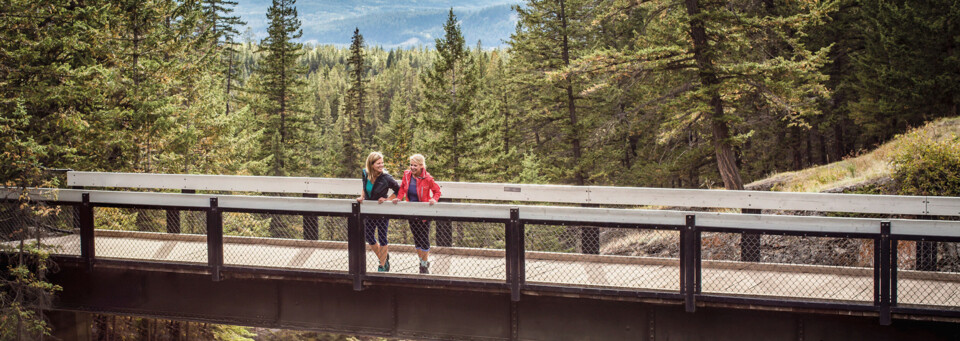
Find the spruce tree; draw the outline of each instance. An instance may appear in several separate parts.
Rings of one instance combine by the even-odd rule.
[[[578,103],[581,99],[579,95],[583,89],[578,74],[558,75],[569,67],[585,50],[585,0],[529,0],[522,6],[513,7],[518,14],[517,31],[511,35],[510,46],[513,58],[511,67],[515,70],[514,78],[522,97],[518,100],[525,105],[524,109],[532,119],[535,146],[541,155],[547,156],[548,162],[544,162],[545,172],[555,181],[584,185],[588,180],[584,140],[585,133],[583,112]]]
[[[6,219],[21,219],[23,226],[52,226],[69,229],[55,222],[74,213],[71,208],[48,207],[32,198],[28,187],[61,187],[56,173],[50,168],[89,167],[77,155],[92,152],[91,148],[102,148],[101,141],[90,141],[84,138],[85,132],[99,128],[96,122],[103,118],[104,88],[106,83],[114,80],[104,76],[105,62],[110,61],[113,52],[101,43],[111,36],[105,21],[110,16],[108,3],[99,1],[76,3],[42,0],[13,0],[0,3],[0,94],[0,169],[0,187],[18,192],[11,202],[0,204],[0,215]],[[15,340],[41,340],[52,331],[43,316],[45,309],[50,309],[53,297],[60,288],[48,282],[47,276],[55,267],[49,257],[50,248],[41,243],[42,228],[0,228],[0,256],[4,265],[0,285],[0,338]]]
[[[853,53],[853,62],[856,72],[856,92],[859,98],[852,106],[855,122],[863,126],[869,142],[873,144],[934,118],[956,116],[960,102],[960,28],[960,2],[948,0],[905,0],[901,1],[863,1],[860,9],[863,19],[858,27],[862,35],[863,49]]]
[[[367,80],[366,79],[367,64],[365,58],[363,36],[359,33],[359,29],[355,28],[349,52],[348,64],[349,72],[349,85],[345,98],[345,126],[343,132],[343,156],[341,160],[348,165],[356,165],[362,163],[362,155],[369,144],[367,138],[376,135],[365,122],[367,117],[365,109]],[[352,171],[340,175],[346,177],[353,176]]]
[[[266,15],[269,20],[268,36],[261,41],[259,51],[263,56],[255,70],[259,77],[256,91],[265,98],[258,114],[264,128],[264,134],[261,143],[262,150],[260,158],[269,164],[269,174],[276,176],[295,174],[302,170],[301,158],[296,155],[297,145],[304,142],[298,138],[309,133],[306,116],[300,108],[303,94],[305,68],[297,60],[303,53],[302,44],[294,41],[302,36],[294,0],[274,0]]]
[[[805,30],[820,23],[834,3],[800,3],[775,8],[769,3],[730,3],[664,0],[633,4],[619,4],[601,9],[605,18],[632,18],[642,16],[642,32],[623,44],[586,55],[577,62],[575,69],[590,69],[591,73],[605,73],[605,80],[590,87],[622,87],[615,82],[628,77],[640,80],[628,90],[641,97],[626,103],[628,111],[650,111],[657,114],[659,141],[684,141],[698,144],[709,143],[718,175],[727,189],[743,189],[738,152],[755,132],[756,127],[747,123],[785,122],[786,126],[807,129],[810,118],[819,114],[817,101],[826,94],[820,69],[825,62],[829,48],[811,50],[802,41]],[[687,165],[692,173],[698,173],[699,161]],[[673,10],[682,4],[683,11]]]
[[[465,44],[460,26],[451,8],[444,28],[444,38],[437,38],[435,42],[437,58],[432,67],[420,75],[424,98],[419,109],[426,125],[428,143],[426,145],[431,155],[427,155],[432,161],[431,173],[457,181],[467,179],[472,175],[469,171],[467,160],[476,154],[475,140],[467,138],[468,131],[475,128],[470,125],[473,119],[475,106],[475,95],[478,89],[476,62]]]

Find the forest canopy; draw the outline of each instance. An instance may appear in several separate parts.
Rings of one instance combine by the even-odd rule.
[[[386,49],[362,44],[352,47],[304,45],[297,42],[302,31],[295,1],[276,1],[268,38],[241,43],[237,30],[242,26],[229,1],[144,0],[63,2],[15,0],[4,2],[0,19],[0,109],[7,141],[30,139],[29,148],[5,143],[4,182],[9,185],[29,176],[18,161],[26,154],[35,166],[96,171],[354,177],[363,156],[374,150],[386,152],[388,170],[402,170],[408,154],[426,153],[434,175],[441,180],[739,189],[742,184],[772,174],[837,161],[873,147],[902,132],[936,118],[955,116],[960,92],[960,5],[953,1],[667,1],[528,0],[512,9],[519,22],[503,48],[487,49],[481,41],[464,41],[456,11],[448,12],[454,21],[432,47]],[[363,29],[343,26],[342,31],[363,38]]]

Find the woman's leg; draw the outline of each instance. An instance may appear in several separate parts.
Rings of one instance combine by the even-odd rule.
[[[380,259],[384,269],[384,271],[389,271],[390,269],[388,247],[388,229],[389,219],[376,219],[379,221],[377,230],[378,234],[378,241],[380,245],[381,255]]]
[[[429,263],[428,259],[430,246],[429,241],[429,221],[419,220],[408,220],[414,239],[417,253],[420,260],[420,273],[428,273]]]
[[[371,250],[375,253],[379,261],[380,268],[382,268],[385,262],[385,256],[383,253],[383,247],[377,243],[376,234],[378,229],[378,225],[375,219],[364,219],[364,234],[365,240],[369,246]]]

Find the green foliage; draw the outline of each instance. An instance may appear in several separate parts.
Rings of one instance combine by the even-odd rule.
[[[437,177],[458,181],[470,179],[475,175],[468,170],[468,163],[477,157],[477,132],[473,123],[476,116],[475,96],[479,88],[477,62],[467,48],[456,17],[451,9],[444,27],[445,34],[443,38],[436,38],[437,59],[432,66],[421,75],[422,93],[424,98],[420,103],[420,116],[423,120],[423,144],[419,146],[425,150],[430,164],[430,173]]]
[[[42,316],[42,309],[50,307],[52,303],[52,297],[57,292],[62,291],[62,287],[47,282],[45,277],[53,264],[49,259],[48,251],[42,246],[35,242],[25,242],[21,241],[20,246],[14,250],[5,245],[0,248],[11,258],[6,269],[0,276],[0,339],[7,340],[17,340],[38,339],[44,335],[49,335],[51,330]]]
[[[343,115],[344,119],[341,132],[343,156],[339,158],[345,165],[352,165],[363,164],[365,159],[363,155],[369,145],[366,141],[376,134],[372,124],[365,124],[368,119],[365,109],[366,101],[366,86],[367,63],[365,58],[363,37],[356,27],[350,48],[350,55],[347,60],[349,69],[349,87],[346,92]],[[351,167],[344,167],[339,175],[343,177],[349,177],[355,173]]]
[[[956,137],[939,141],[935,141],[922,135],[915,135],[908,138],[901,150],[894,160],[894,172],[893,177],[899,187],[898,194],[909,195],[940,196],[960,196],[960,138]]]
[[[584,186],[593,167],[585,161],[593,158],[589,154],[594,150],[586,145],[586,139],[599,121],[598,117],[584,114],[582,94],[585,89],[580,73],[565,73],[573,62],[587,52],[591,32],[586,31],[589,20],[587,14],[588,2],[580,0],[530,0],[522,6],[514,6],[519,18],[517,30],[509,42],[512,55],[510,61],[513,76],[511,80],[516,85],[518,110],[526,113],[525,120],[532,136],[531,148],[544,157],[543,161],[544,171],[550,182],[571,183]]]
[[[877,141],[937,117],[950,117],[958,115],[957,106],[960,101],[960,52],[957,48],[957,38],[960,34],[960,3],[948,0],[923,1],[917,0],[902,1],[863,1],[861,8],[863,19],[856,24],[862,34],[863,48],[853,54],[856,81],[853,85],[857,91],[858,99],[852,103],[854,121],[864,126],[864,136],[872,141]]]
[[[257,76],[255,86],[256,92],[264,98],[254,102],[254,119],[262,115],[261,122],[255,123],[263,128],[260,143],[262,147],[258,156],[261,162],[268,165],[268,169],[259,169],[270,175],[303,175],[309,166],[302,156],[309,150],[315,136],[315,127],[302,109],[305,83],[304,76],[306,69],[297,62],[304,52],[300,43],[294,41],[302,35],[294,0],[274,0],[267,13],[270,24],[267,37],[262,40],[258,52],[263,53],[263,57],[255,69]]]

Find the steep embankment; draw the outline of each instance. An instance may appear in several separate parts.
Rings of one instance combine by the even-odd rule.
[[[874,187],[882,190],[890,187],[891,177],[894,171],[893,166],[893,160],[899,154],[906,144],[906,140],[926,137],[936,141],[951,139],[955,136],[960,136],[960,117],[956,117],[934,121],[899,136],[872,151],[829,164],[810,168],[798,171],[778,173],[746,185],[747,190],[763,190],[797,192],[848,192],[870,187]]]
[[[892,180],[895,159],[909,149],[910,144],[931,143],[954,139],[960,135],[960,117],[937,120],[899,136],[872,151],[829,164],[798,171],[773,174],[767,178],[748,184],[746,189],[800,192],[865,192],[889,194],[896,194],[897,185]],[[764,235],[761,257],[763,262],[865,267],[872,264],[872,242],[838,238],[828,238]],[[679,234],[656,230],[621,230],[611,229],[602,234],[601,254],[674,258],[678,256]],[[739,233],[703,233],[703,259],[735,261],[739,259]],[[901,245],[903,255],[914,255],[913,243],[906,243]]]

